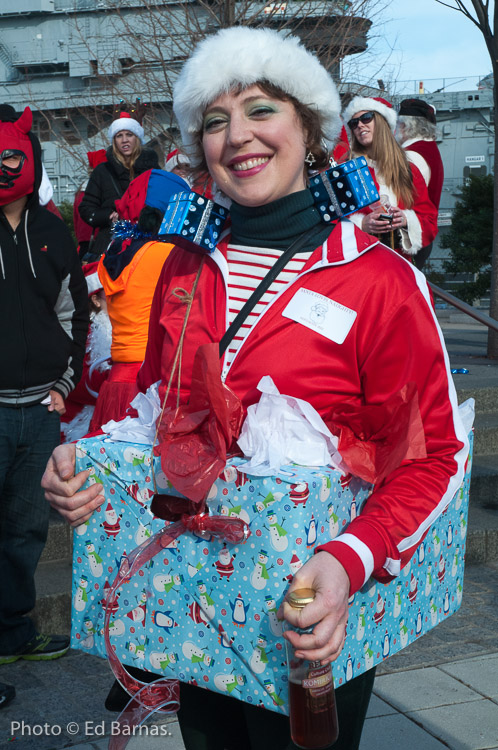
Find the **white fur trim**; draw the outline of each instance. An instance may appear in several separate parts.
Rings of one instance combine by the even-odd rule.
[[[95,293],[103,289],[103,287],[97,272],[89,275],[85,277],[88,289],[88,295],[90,296]]]
[[[431,174],[431,170],[429,165],[427,161],[422,157],[422,155],[415,151],[407,149],[407,145],[403,144],[403,148],[407,150],[405,152],[409,161],[415,165],[419,169],[426,184],[428,186],[430,179]]]
[[[110,142],[112,143],[114,137],[119,131],[128,130],[137,136],[143,145],[144,139],[144,130],[138,121],[133,118],[127,117],[120,117],[112,122],[108,130],[108,137]]]
[[[249,86],[263,80],[269,81],[319,114],[322,130],[328,146],[331,150],[341,129],[339,93],[331,77],[315,56],[306,49],[297,37],[288,36],[270,29],[255,29],[247,27],[232,27],[223,29],[202,41],[196,48],[184,66],[174,86],[173,108],[180,127],[184,150],[188,153],[194,167],[200,163],[201,156],[196,145],[196,136],[201,131],[203,114],[207,106],[220,95],[227,92],[236,85]]]
[[[407,228],[401,230],[402,246],[405,253],[409,255],[415,255],[422,247],[422,228],[419,220],[414,210],[410,209],[404,209],[404,213],[407,220]]]
[[[386,106],[372,97],[366,97],[356,96],[351,101],[343,113],[343,119],[351,141],[352,134],[347,124],[354,115],[361,111],[374,111],[382,115],[387,122],[393,134],[396,128],[397,116],[395,110]]]

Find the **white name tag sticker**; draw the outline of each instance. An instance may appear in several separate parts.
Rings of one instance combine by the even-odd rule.
[[[345,340],[357,316],[357,312],[323,295],[304,288],[300,288],[283,311],[282,315],[297,322],[314,331],[324,336],[335,343],[342,344]]]

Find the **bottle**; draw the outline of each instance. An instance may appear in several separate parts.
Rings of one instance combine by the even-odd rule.
[[[310,661],[296,657],[293,646],[286,640],[289,683],[289,708],[291,739],[297,746],[306,750],[316,750],[330,746],[337,740],[339,730],[332,672],[330,663],[324,666],[319,661]],[[311,589],[297,589],[290,594],[288,601],[293,608],[302,609],[315,598],[315,592]],[[300,634],[313,632],[313,625],[305,629],[293,628],[289,623],[285,623],[285,629],[293,629]]]

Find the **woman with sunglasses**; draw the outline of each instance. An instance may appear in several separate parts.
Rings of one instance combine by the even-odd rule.
[[[423,177],[417,168],[409,162],[404,151],[397,142],[394,136],[396,125],[396,113],[389,102],[381,98],[355,96],[347,107],[343,115],[350,138],[351,150],[350,158],[362,155],[366,157],[380,194],[380,202],[354,215],[351,220],[369,234],[380,236],[383,242],[406,256],[413,256],[433,240],[437,233],[437,211],[429,197]]]
[[[263,375],[270,375],[281,392],[309,401],[329,425],[337,408],[378,408],[408,392],[424,450],[412,450],[374,490],[361,514],[350,523],[346,532],[318,547],[295,575],[289,589],[314,588],[317,599],[299,615],[285,601],[279,615],[302,627],[315,626],[311,634],[286,633],[301,657],[329,663],[338,657],[344,643],[349,599],[372,576],[389,582],[409,560],[434,518],[443,511],[461,482],[467,449],[466,437],[457,412],[454,389],[426,284],[405,261],[346,220],[335,226],[323,224],[307,185],[308,164],[324,168],[340,126],[338,93],[329,74],[298,40],[267,29],[227,28],[201,42],[183,68],[174,89],[174,108],[185,149],[197,173],[207,169],[217,188],[231,200],[231,224],[211,255],[174,248],[162,269],[152,307],[146,356],[137,380],[141,391],[160,380],[160,394],[165,393],[185,317],[185,305],[177,290],[191,290],[199,273],[182,347],[182,404],[189,400],[194,358],[200,344],[219,343],[244,301],[296,238],[304,244],[275,279],[221,359],[220,375],[246,408],[258,400],[257,385]],[[287,717],[190,684],[181,683],[179,722],[187,750],[288,750],[295,747],[290,740]],[[105,501],[96,487],[78,491],[87,479],[87,471],[74,476],[74,446],[64,446],[54,453],[43,480],[48,500],[75,526],[82,523]],[[372,669],[337,688],[340,730],[335,750],[358,749],[374,676]],[[310,309],[319,300],[326,306],[331,326],[320,329],[309,320]],[[302,311],[297,315],[288,311],[291,300]],[[175,387],[167,403],[176,404]]]

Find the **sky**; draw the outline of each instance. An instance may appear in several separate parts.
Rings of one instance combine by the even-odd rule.
[[[363,80],[372,76],[375,81],[379,77],[395,83],[395,90],[406,91],[411,87],[414,94],[414,80],[423,81],[427,91],[433,91],[444,84],[447,90],[460,90],[474,88],[478,79],[491,71],[489,55],[481,34],[474,24],[461,13],[441,5],[434,0],[391,0],[383,16],[383,25],[378,18],[371,30],[370,51],[363,56],[353,56],[351,61],[364,59],[360,76]],[[458,84],[456,79],[474,77]],[[448,4],[454,4],[454,0],[447,0]],[[409,80],[410,84],[400,84]]]

